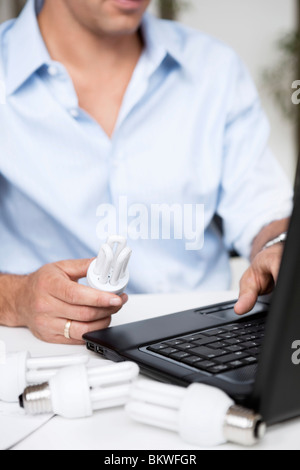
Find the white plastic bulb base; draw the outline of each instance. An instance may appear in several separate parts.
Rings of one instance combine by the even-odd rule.
[[[122,294],[125,290],[128,284],[129,280],[129,271],[127,270],[122,278],[117,281],[119,282],[115,285],[111,285],[108,278],[107,282],[103,283],[99,274],[97,274],[95,269],[97,260],[95,259],[90,265],[88,270],[87,277],[87,281],[89,286],[100,291],[107,292],[118,295]]]
[[[51,393],[51,400],[53,413],[66,418],[79,418],[91,416],[93,412],[92,404],[90,394],[90,390],[86,368],[83,364],[81,366],[62,368],[49,382],[49,386]],[[72,389],[70,393],[66,393],[66,390],[70,390],[70,384],[76,384]]]
[[[0,365],[0,400],[8,402],[18,402],[18,397],[22,392],[27,384],[26,371],[27,373],[27,361],[30,356],[27,351],[20,352],[7,354],[6,358],[5,363]]]
[[[182,401],[179,412],[178,428],[180,435],[184,441],[195,445],[199,445],[207,447],[219,445],[225,443],[226,439],[224,435],[224,423],[226,414],[230,408],[235,403],[224,392],[216,388],[198,384],[192,384],[187,389]]]

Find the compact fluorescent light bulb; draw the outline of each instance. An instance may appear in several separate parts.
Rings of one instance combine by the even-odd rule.
[[[101,247],[97,258],[92,262],[88,270],[87,279],[89,286],[96,289],[120,295],[126,289],[129,279],[128,264],[132,251],[126,244],[126,239],[121,236],[116,235],[112,236],[109,236],[106,243]]]
[[[95,410],[103,409],[125,405],[128,400],[131,384],[137,377],[139,373],[139,368],[135,363],[127,362],[121,362],[93,368],[88,368],[83,364],[68,367],[61,369],[46,383],[39,385],[27,387],[19,398],[20,406],[25,409],[26,413],[32,415],[48,413],[52,413],[67,418],[79,418],[91,416]]]
[[[259,415],[247,409],[235,405],[232,399],[219,389],[203,384],[195,383],[186,388],[151,381],[139,380],[132,387],[130,397],[125,408],[128,415],[133,419],[140,422],[177,432],[185,442],[199,446],[214,446],[230,442],[245,445],[253,445],[264,435],[265,425]]]
[[[15,353],[11,353],[6,356],[5,363],[0,365],[0,400],[8,402],[18,402],[18,398],[26,386],[30,384],[39,383],[48,380],[57,373],[60,368],[76,364],[86,364],[90,357],[86,354],[69,355],[65,356],[32,358],[28,350]]]

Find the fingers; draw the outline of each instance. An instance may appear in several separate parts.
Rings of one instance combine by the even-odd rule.
[[[270,293],[277,281],[280,268],[282,253],[282,248],[275,247],[272,249],[266,250],[258,254],[252,264],[245,273],[242,278],[240,284],[240,292],[239,299],[235,306],[235,312],[239,315],[247,313],[253,309],[257,301],[258,296]]]
[[[50,343],[79,345],[84,344],[82,337],[85,333],[106,328],[111,324],[111,315],[97,321],[91,322],[85,322],[71,321],[71,323],[69,331],[70,339],[64,337],[64,331],[67,320],[62,318],[54,318],[43,316],[39,320],[36,326],[38,325],[38,329],[34,331],[35,336],[45,341]]]
[[[239,299],[234,308],[235,312],[239,315],[245,314],[253,309],[256,303],[258,297],[258,293],[260,288],[257,282],[255,275],[250,268],[244,275],[241,280],[240,285],[240,290]]]
[[[75,344],[83,344],[82,335],[88,332],[106,328],[110,325],[112,315],[116,313],[121,308],[96,308],[76,306],[66,304],[60,301],[56,301],[51,304],[49,310],[45,310],[40,314],[36,315],[34,320],[30,328],[33,333],[41,340],[52,343]],[[70,335],[70,339],[64,338],[64,331],[66,323],[71,319]],[[128,297],[125,293],[121,296],[123,304],[127,303]]]
[[[112,315],[119,311],[122,306],[127,302],[128,298],[127,294],[117,295],[99,291],[75,282],[85,276],[91,260],[76,260],[74,261],[66,261],[45,265],[37,271],[27,276],[24,285],[20,291],[16,307],[22,319],[22,325],[27,326],[34,335],[44,341],[49,342],[73,344],[82,344],[82,335],[88,331],[105,328],[109,325]],[[74,333],[71,343],[64,336],[64,329],[66,322],[71,320]]]
[[[74,341],[84,343],[82,336],[87,333],[92,331],[101,330],[109,327],[111,320],[111,316],[102,319],[94,322],[85,322],[87,323],[82,322],[72,321],[70,327],[69,333],[70,337],[70,340],[67,340],[67,344],[72,344]],[[64,338],[63,333],[66,321],[61,320],[60,324],[56,325],[59,326],[58,332],[58,336],[60,340]]]
[[[63,271],[71,280],[76,281],[85,277],[87,273],[89,266],[93,260],[94,259],[80,259],[76,260],[66,260],[55,263],[55,265]]]
[[[70,280],[66,277],[61,276],[61,278],[54,278],[52,283],[49,283],[49,293],[54,297],[68,304],[95,307],[109,308],[110,307],[121,307],[123,303],[122,299],[120,296],[113,294],[99,291],[95,289],[82,285]]]
[[[118,312],[121,308],[127,301],[128,297],[125,293],[120,296],[121,305],[116,307],[115,306],[101,307],[93,307],[77,305],[73,305],[60,301],[56,301],[54,309],[52,306],[52,311],[56,311],[58,317],[81,322],[93,322],[101,320]]]

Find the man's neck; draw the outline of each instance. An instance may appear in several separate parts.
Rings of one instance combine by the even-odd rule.
[[[51,58],[65,66],[73,82],[78,98],[79,106],[97,121],[108,136],[112,136],[117,120],[123,99],[134,70],[142,52],[143,42],[138,32],[120,35],[102,35],[94,33],[77,22],[69,13],[66,6],[66,2],[59,0],[54,2],[49,0],[45,4],[38,18],[40,29]]]
[[[139,31],[125,35],[120,35],[96,34],[79,24],[68,11],[63,2],[56,2],[56,9],[53,8],[53,2],[46,2],[44,7],[38,17],[38,21],[41,33],[50,55],[53,60],[60,62],[72,68],[89,71],[105,67],[113,67],[128,63],[128,60],[137,60],[141,53],[143,48],[143,42]]]

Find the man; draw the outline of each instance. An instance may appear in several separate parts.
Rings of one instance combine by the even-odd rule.
[[[129,216],[133,216],[138,204],[149,211],[156,205],[188,207],[204,206],[205,246],[187,250],[185,237],[132,237],[129,243],[133,250],[128,293],[228,288],[230,282],[228,251],[233,248],[251,259],[251,266],[242,279],[236,314],[246,313],[254,304],[258,295],[272,291],[277,278],[283,247],[278,243],[265,250],[265,244],[287,230],[292,204],[292,191],[276,162],[267,148],[268,128],[254,87],[243,65],[228,47],[209,37],[176,24],[158,20],[145,13],[151,0],[29,0],[20,18],[3,24],[0,31],[0,78],[6,87],[6,103],[0,107],[0,271],[0,323],[9,326],[27,326],[37,337],[46,341],[79,344],[84,333],[109,326],[111,317],[127,300],[127,295],[117,296],[96,291],[77,281],[85,277],[89,265],[100,246],[99,218],[106,206],[117,208],[125,197]],[[216,229],[213,219],[217,212],[224,221],[224,238]],[[70,340],[63,335],[66,323],[70,326]]]

